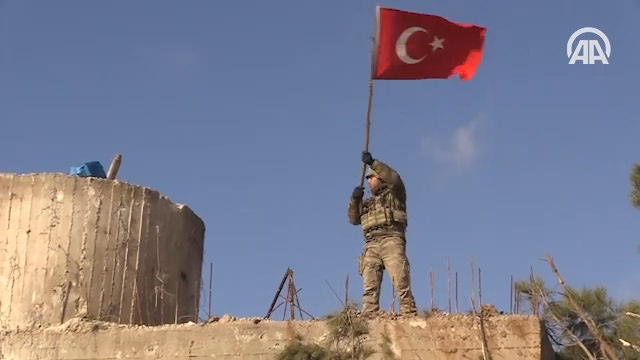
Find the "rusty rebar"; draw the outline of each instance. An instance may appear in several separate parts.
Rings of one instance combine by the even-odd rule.
[[[513,314],[513,308],[514,292],[513,275],[511,275],[510,278],[510,313]]]
[[[210,262],[210,273],[209,282],[208,301],[208,320],[211,316],[212,302],[212,284],[213,268],[213,264],[214,263]]]
[[[456,270],[455,275],[455,305],[456,313],[459,313],[459,303],[458,288],[459,290],[458,281],[458,273]]]
[[[430,272],[430,298],[431,308],[429,309],[433,310],[434,308],[435,301],[434,298],[434,272],[432,269]]]
[[[451,259],[447,258],[447,291],[448,307],[448,311],[450,314],[452,310],[451,299],[451,287],[450,268],[450,260]]]
[[[479,305],[482,306],[482,284],[481,273],[481,269],[479,266],[478,271],[478,281]]]

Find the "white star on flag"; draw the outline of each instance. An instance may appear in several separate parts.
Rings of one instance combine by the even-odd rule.
[[[436,36],[434,36],[434,40],[429,44],[432,46],[432,52],[439,48],[441,49],[445,48],[443,46],[443,43],[445,39],[441,39]]]

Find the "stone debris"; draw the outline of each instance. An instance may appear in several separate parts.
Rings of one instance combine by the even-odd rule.
[[[59,333],[82,333],[95,331],[100,330],[105,330],[113,328],[118,327],[118,325],[114,323],[110,323],[106,322],[98,321],[77,317],[69,320],[60,325],[46,328],[42,329],[46,332]]]
[[[210,317],[209,319],[204,321],[205,324],[218,323],[222,324],[234,322],[252,322],[255,324],[262,322],[268,322],[272,320],[268,319],[265,319],[261,317],[239,317],[233,316],[229,314],[225,314],[220,317],[215,315]]]
[[[205,323],[209,323],[218,322],[220,319],[220,317],[216,316],[211,316],[210,318],[205,321]]]
[[[232,322],[236,320],[236,317],[232,316],[228,314],[224,314],[220,319],[219,322],[225,324],[223,323],[227,323]]]
[[[263,323],[279,322],[278,320],[266,319],[262,317],[239,317],[226,313],[221,316],[214,315],[207,319],[198,323],[190,321],[186,323],[174,324],[148,325],[135,325],[121,324],[105,321],[100,321],[85,317],[76,317],[71,319],[60,325],[36,329],[32,327],[15,330],[4,329],[3,334],[16,333],[21,333],[40,330],[45,332],[60,333],[81,333],[113,329],[156,329],[177,328],[191,326],[210,326],[215,324],[248,323],[256,324]],[[372,315],[364,315],[358,310],[353,310],[349,312],[356,318],[365,318],[371,321],[412,321],[429,319],[434,318],[449,319],[452,321],[460,321],[473,323],[475,321],[470,314],[460,313],[450,313],[437,310],[422,314],[413,316],[405,316],[395,312],[380,310],[376,313]],[[479,315],[486,319],[492,317],[498,317],[502,315],[493,304],[482,304]],[[314,319],[294,320],[297,322],[313,322],[326,320],[326,317],[321,319]]]

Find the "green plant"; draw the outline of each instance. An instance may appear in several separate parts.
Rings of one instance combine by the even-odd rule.
[[[328,351],[321,346],[317,344],[306,344],[300,341],[299,339],[288,344],[283,350],[276,358],[278,360],[326,360],[330,359]]]
[[[366,319],[357,316],[357,307],[352,303],[346,305],[342,310],[328,315],[324,317],[329,333],[326,343],[320,344],[304,343],[301,337],[297,336],[295,340],[288,344],[282,352],[278,354],[277,360],[362,360],[367,359],[376,352],[364,344],[365,336],[369,334],[368,324]]]
[[[327,319],[327,325],[329,329],[329,345],[331,349],[336,357],[333,359],[366,359],[375,352],[365,346],[363,337],[369,334],[369,330],[367,320],[357,316],[357,307],[352,303],[348,303],[341,311],[333,315]]]

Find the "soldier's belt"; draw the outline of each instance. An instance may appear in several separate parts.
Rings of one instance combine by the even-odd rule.
[[[405,226],[402,224],[398,224],[396,225],[382,225],[374,226],[368,229],[364,232],[364,236],[367,240],[371,240],[375,238],[383,235],[394,234],[402,234],[405,230]]]

